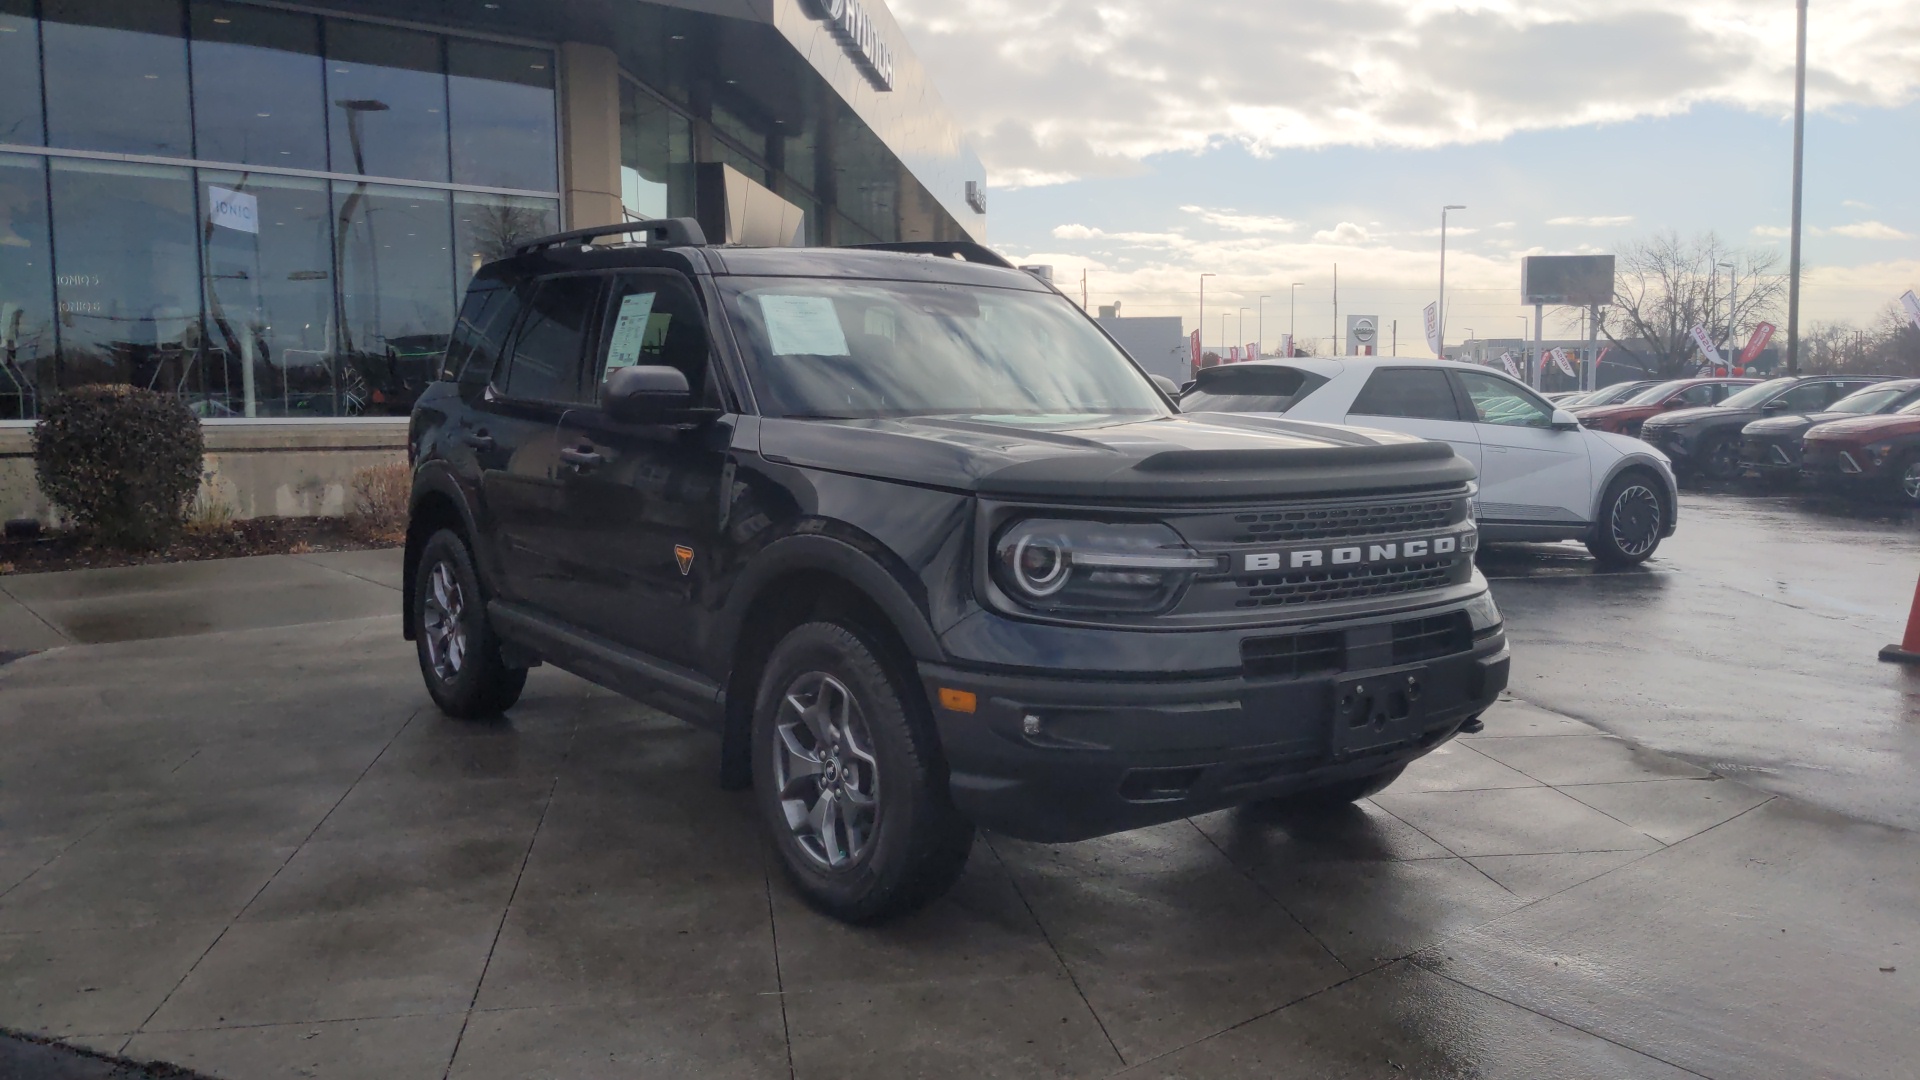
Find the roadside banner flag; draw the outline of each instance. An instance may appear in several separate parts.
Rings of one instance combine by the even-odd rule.
[[[1696,324],[1690,332],[1693,339],[1700,350],[1702,357],[1712,365],[1720,365],[1723,361],[1711,336],[1702,325]]]
[[[1201,367],[1202,355],[1202,349],[1200,331],[1196,330],[1190,335],[1190,362],[1192,370],[1196,371]]]
[[[1245,351],[1244,355],[1246,360],[1255,360],[1260,359],[1259,347],[1257,343],[1250,343],[1245,346]]]
[[[1241,347],[1236,345],[1229,347],[1227,361],[1229,363],[1234,363],[1238,362],[1242,359],[1241,352]]]
[[[1517,379],[1522,378],[1521,370],[1511,351],[1502,353],[1499,359],[1508,374]]]
[[[1594,362],[1596,374],[1600,365],[1611,351],[1611,346],[1606,346],[1601,349]]]
[[[1569,357],[1564,348],[1556,346],[1549,354],[1557,367],[1565,374],[1574,377],[1577,373],[1571,362]]]
[[[1910,319],[1916,328],[1920,330],[1920,298],[1913,290],[1909,290],[1901,296],[1901,301]]]
[[[1424,310],[1424,320],[1427,340],[1430,348],[1437,357],[1441,354],[1442,348],[1438,318],[1437,303],[1430,303]]]
[[[1769,342],[1776,329],[1772,323],[1763,322],[1757,325],[1749,341],[1737,357],[1737,366],[1744,367],[1756,360]]]
[[[1291,333],[1281,335],[1280,340],[1280,356],[1290,358],[1293,354],[1293,335]]]

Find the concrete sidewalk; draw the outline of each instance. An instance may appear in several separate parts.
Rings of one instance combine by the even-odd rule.
[[[772,867],[747,797],[714,787],[715,740],[548,668],[504,722],[462,725],[432,710],[399,632],[391,552],[163,567],[1,579],[0,650],[53,646],[0,670],[0,1024],[236,1080],[273,1077],[1232,1077],[1911,1076],[1920,1041],[1920,845],[1913,834],[1806,808],[1516,700],[1495,707],[1485,733],[1449,744],[1372,801],[1319,817],[1229,812],[1060,848],[984,836],[955,892],[919,916],[873,930],[846,929],[803,908]],[[24,617],[44,628],[39,646],[11,644]]]

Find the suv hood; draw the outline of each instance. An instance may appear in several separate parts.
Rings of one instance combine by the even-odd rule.
[[[1755,420],[1743,429],[1743,433],[1758,436],[1778,436],[1795,434],[1803,431],[1810,425],[1850,418],[1856,414],[1842,413],[1818,413],[1809,415],[1788,415]]]
[[[1184,501],[1400,490],[1467,483],[1475,471],[1446,444],[1383,431],[1229,414],[1203,414],[1153,418],[1037,418],[927,417],[843,420],[765,419],[760,423],[759,452],[769,461],[986,495],[1099,500],[1139,498]]]
[[[1744,417],[1749,420],[1763,416],[1763,411],[1756,409],[1730,409],[1718,406],[1704,406],[1670,411],[1648,419],[1645,426],[1662,428],[1682,425],[1695,421],[1733,421]]]
[[[1881,438],[1900,436],[1920,432],[1920,416],[1908,414],[1887,414],[1882,415],[1856,416],[1824,423],[1806,433],[1808,438],[1868,442]]]
[[[1578,418],[1594,418],[1607,419],[1632,416],[1640,414],[1658,413],[1662,407],[1657,404],[1648,404],[1634,405],[1622,403],[1569,410]]]

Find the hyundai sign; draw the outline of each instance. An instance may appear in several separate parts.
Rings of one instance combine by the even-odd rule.
[[[839,41],[865,77],[879,91],[893,90],[893,58],[872,20],[858,0],[804,0],[803,7],[816,19],[826,23],[830,32]]]

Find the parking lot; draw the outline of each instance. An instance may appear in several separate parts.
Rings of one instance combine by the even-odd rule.
[[[1920,729],[1913,717],[1914,677],[1873,657],[1900,634],[1920,560],[1920,532],[1906,512],[1714,493],[1685,496],[1680,531],[1647,568],[1600,574],[1575,546],[1498,550],[1484,559],[1514,642],[1514,684],[1481,733],[1443,747],[1374,799],[1330,815],[1229,812],[1058,848],[983,837],[958,888],[925,912],[874,930],[843,927],[800,906],[773,866],[746,796],[717,790],[715,740],[546,667],[505,721],[463,725],[432,709],[398,629],[395,552],[312,555],[0,579],[0,1026],[225,1077],[633,1077],[1911,1076],[1920,1041]]]

